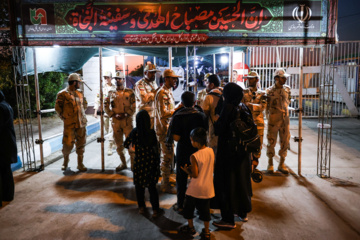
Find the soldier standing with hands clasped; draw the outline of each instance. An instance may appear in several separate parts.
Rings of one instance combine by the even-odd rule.
[[[76,147],[76,151],[78,160],[78,164],[77,169],[80,171],[86,171],[87,169],[83,164],[83,157],[86,140],[86,127],[87,121],[85,111],[87,108],[87,102],[83,94],[79,89],[82,82],[79,75],[75,73],[71,73],[68,78],[68,87],[57,94],[55,109],[60,118],[63,120],[64,124],[63,141],[62,139],[63,147],[62,151],[64,158],[64,162],[61,168],[64,172],[67,168],[69,160],[69,155],[75,143]]]
[[[124,84],[125,80],[124,74],[121,72],[117,72],[115,77],[117,87],[115,92],[111,92],[105,100],[105,111],[112,119],[113,135],[115,142],[117,146],[117,152],[119,155],[122,163],[116,168],[116,171],[120,171],[126,169],[127,167],[126,159],[124,154],[123,137],[127,137],[133,128],[133,116],[135,112],[135,95],[132,89],[125,88]],[[129,153],[131,161],[131,167],[133,167],[134,153],[133,149],[129,149]]]
[[[280,148],[279,152],[280,160],[278,167],[278,170],[283,173],[288,174],[288,169],[284,164],[287,153],[287,149],[289,144],[290,136],[289,126],[290,126],[289,112],[288,109],[291,99],[291,90],[289,86],[285,85],[286,80],[291,75],[286,74],[285,70],[280,68],[276,70],[274,74],[275,84],[267,89],[266,88],[267,101],[266,114],[268,121],[268,130],[267,134],[268,142],[267,147],[268,165],[267,172],[273,173],[274,169],[273,166],[273,157],[275,154],[275,147],[278,133],[280,137]]]
[[[108,95],[111,90],[113,92],[116,91],[116,86],[111,82],[112,78],[112,74],[110,71],[106,71],[103,77],[104,77],[105,81],[106,81],[103,85],[103,99],[105,99]],[[110,117],[106,114],[104,116],[104,127],[107,134],[112,132],[112,127],[110,127],[112,122]],[[95,99],[94,112],[94,117],[97,118],[97,110],[99,109],[100,103],[100,96],[99,91],[96,95]],[[108,150],[107,155],[111,155],[113,154],[112,149],[114,141],[113,139],[113,135],[111,134],[110,133]]]
[[[160,72],[160,70],[157,70],[155,65],[153,64],[147,64],[144,70],[144,78],[141,79],[136,83],[135,88],[137,111],[138,112],[141,110],[145,110],[149,113],[151,122],[151,127],[153,130],[154,126],[154,119],[155,95],[158,88],[158,87],[155,81],[155,76],[156,72]]]

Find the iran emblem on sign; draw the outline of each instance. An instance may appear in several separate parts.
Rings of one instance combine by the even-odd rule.
[[[46,12],[43,8],[39,8],[37,9],[30,9],[30,20],[32,24],[37,25],[47,25],[47,16]]]

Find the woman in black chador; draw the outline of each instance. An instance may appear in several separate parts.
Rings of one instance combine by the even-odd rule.
[[[156,185],[158,181],[160,173],[160,160],[159,145],[156,136],[155,131],[151,129],[150,116],[146,110],[140,110],[136,116],[136,128],[133,129],[127,138],[124,144],[124,148],[135,148],[135,154],[133,170],[133,179],[135,187],[137,200],[139,209],[139,213],[143,214],[146,210],[145,199],[145,188],[148,188],[151,203],[153,211],[153,217],[157,217],[160,213],[158,191],[157,193]]]
[[[251,179],[251,161],[250,154],[246,152],[244,147],[241,145],[234,146],[230,124],[238,117],[240,117],[242,110],[251,114],[249,109],[243,104],[239,106],[243,96],[243,91],[241,87],[234,83],[229,83],[225,85],[223,92],[223,101],[221,106],[221,110],[219,118],[214,124],[215,132],[219,137],[218,142],[218,148],[215,165],[214,174],[215,199],[214,203],[221,209],[221,220],[212,222],[214,226],[226,228],[235,228],[234,214],[238,215],[242,221],[247,221],[247,213],[251,211],[251,198],[252,194]]]

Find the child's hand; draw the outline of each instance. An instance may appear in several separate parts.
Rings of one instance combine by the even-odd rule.
[[[186,163],[184,166],[181,166],[181,169],[188,174],[190,173],[190,165],[189,167]]]

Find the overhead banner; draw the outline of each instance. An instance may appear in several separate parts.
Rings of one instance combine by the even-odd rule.
[[[80,45],[160,45],[217,44],[263,45],[278,44],[316,44],[333,43],[335,39],[335,31],[337,4],[336,0],[313,0],[301,1],[295,0],[209,1],[189,1],[136,2],[132,1],[115,3],[107,0],[86,2],[52,1],[20,0],[11,7],[16,16],[16,41],[20,45]]]

